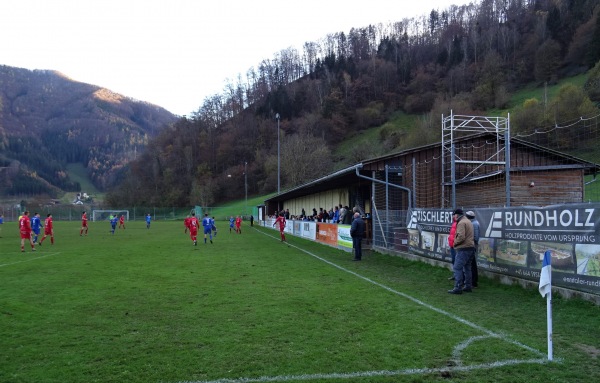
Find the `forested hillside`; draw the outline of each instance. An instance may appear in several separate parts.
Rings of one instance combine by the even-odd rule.
[[[0,65],[0,169],[2,176],[0,180],[0,194],[17,195],[30,195],[43,194],[55,196],[63,191],[79,191],[79,185],[68,177],[65,166],[69,163],[82,163],[87,169],[89,177],[100,190],[114,185],[121,169],[140,152],[144,149],[149,140],[157,135],[160,130],[176,120],[175,116],[161,107],[127,98],[103,88],[74,81],[55,71],[38,70],[34,71]]]
[[[250,195],[277,190],[278,142],[281,150],[281,180],[283,189],[301,184],[335,168],[388,152],[440,141],[440,117],[442,113],[477,114],[514,112],[512,128],[516,132],[554,125],[559,122],[598,113],[600,69],[589,72],[589,78],[583,87],[570,86],[553,99],[539,97],[526,100],[521,105],[510,105],[511,94],[526,86],[551,86],[562,78],[588,72],[600,59],[600,6],[597,0],[484,0],[386,24],[371,25],[329,35],[317,42],[306,42],[300,51],[293,47],[279,52],[227,85],[225,92],[208,97],[193,116],[181,119],[151,142],[142,156],[132,164],[125,182],[108,197],[110,203],[165,205],[211,204],[244,196],[246,179]],[[358,147],[343,156],[333,156],[337,144],[359,132],[383,124],[379,136],[366,147]],[[414,115],[411,125],[393,125],[387,120],[398,113]]]

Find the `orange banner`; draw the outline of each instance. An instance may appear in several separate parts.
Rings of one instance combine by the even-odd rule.
[[[317,228],[316,241],[327,244],[333,246],[337,246],[338,243],[337,224],[323,223],[317,223]]]

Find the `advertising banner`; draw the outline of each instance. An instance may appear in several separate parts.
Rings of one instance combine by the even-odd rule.
[[[352,251],[353,245],[352,238],[350,234],[350,230],[351,226],[349,225],[338,225],[337,232],[337,243],[338,247],[344,250]]]
[[[530,280],[539,280],[544,251],[551,250],[552,277],[553,285],[596,294],[600,294],[600,204],[574,204],[543,207],[527,207],[472,209],[480,225],[480,238],[477,253],[478,268]],[[444,261],[451,262],[448,238],[452,220],[452,210],[420,209],[411,209],[407,226],[409,234],[409,251],[419,255]]]
[[[300,236],[304,238],[309,239],[314,241],[316,238],[316,231],[317,227],[315,222],[311,221],[293,221],[298,223],[301,230],[300,232]]]
[[[337,246],[338,243],[337,224],[325,223],[317,223],[317,232],[316,241],[333,246]]]

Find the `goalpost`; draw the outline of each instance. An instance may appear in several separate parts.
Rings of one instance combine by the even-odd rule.
[[[110,215],[116,215],[119,217],[124,214],[126,222],[127,221],[129,221],[129,211],[127,210],[93,210],[92,213],[92,221],[105,221],[109,219]]]

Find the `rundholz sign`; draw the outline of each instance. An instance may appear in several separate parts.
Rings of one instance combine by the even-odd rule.
[[[552,256],[553,285],[596,294],[600,294],[600,204],[576,204],[544,207],[528,207],[473,209],[480,224],[480,239],[477,251],[478,268],[525,279],[538,280],[544,252],[550,249]],[[409,251],[423,256],[451,262],[448,238],[452,220],[452,210],[412,209],[409,215],[408,229],[409,233]]]

